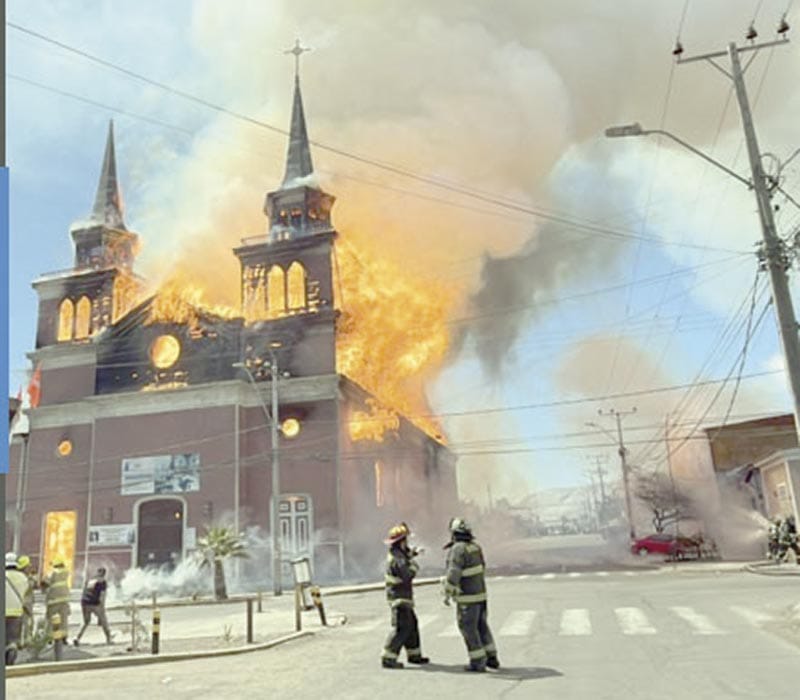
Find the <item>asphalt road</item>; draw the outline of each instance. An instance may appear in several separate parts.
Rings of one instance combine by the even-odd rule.
[[[379,667],[379,655],[388,626],[388,612],[381,593],[352,594],[328,599],[329,616],[333,622],[347,615],[347,622],[278,648],[234,657],[8,680],[8,698],[107,698],[111,691],[117,700],[146,697],[150,700],[190,698],[418,698],[572,698],[628,700],[753,698],[794,699],[800,696],[800,647],[791,641],[793,632],[780,622],[789,607],[800,602],[800,579],[763,577],[745,573],[645,571],[557,574],[490,579],[490,622],[497,640],[503,669],[485,674],[467,674],[461,669],[467,657],[454,625],[454,610],[442,606],[435,586],[417,591],[417,608],[422,628],[423,650],[434,662],[427,667],[390,671]]]

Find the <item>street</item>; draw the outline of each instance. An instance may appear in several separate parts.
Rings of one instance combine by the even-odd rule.
[[[307,622],[317,635],[266,651],[232,657],[8,680],[9,698],[62,698],[73,693],[84,698],[105,698],[112,687],[117,698],[249,698],[253,696],[319,698],[395,698],[398,694],[420,698],[443,698],[470,695],[483,698],[715,698],[797,698],[800,639],[781,621],[790,607],[800,602],[797,577],[764,577],[742,572],[722,573],[665,569],[653,571],[610,571],[506,577],[489,579],[489,620],[496,637],[503,669],[480,675],[464,673],[465,651],[454,625],[455,610],[443,606],[436,586],[421,587],[415,592],[424,653],[432,658],[431,666],[392,671],[379,668],[379,657],[390,619],[381,591],[328,597],[329,630]]]

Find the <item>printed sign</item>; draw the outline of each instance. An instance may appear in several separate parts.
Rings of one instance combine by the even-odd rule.
[[[89,531],[89,547],[110,546],[129,546],[133,544],[135,540],[135,527],[131,524],[121,524],[117,525],[90,526]]]
[[[200,459],[199,454],[178,454],[128,458],[122,460],[121,495],[164,494],[194,492],[199,491],[200,485],[199,471]]]

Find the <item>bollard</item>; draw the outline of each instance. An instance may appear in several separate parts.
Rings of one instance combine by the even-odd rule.
[[[153,655],[157,655],[159,653],[160,631],[160,612],[156,607],[153,610],[152,634],[151,636],[152,640],[151,649]]]
[[[249,597],[246,601],[247,609],[247,643],[253,643],[254,639],[253,628],[253,599]]]
[[[325,613],[324,606],[322,601],[320,588],[317,586],[312,586],[310,589],[311,594],[314,605],[317,607],[319,613],[320,619],[322,626],[327,626]]]
[[[129,651],[134,652],[136,651],[136,619],[137,615],[136,610],[136,603],[135,599],[131,601],[131,621],[130,625],[131,629],[131,645]]]
[[[258,613],[262,613],[262,592],[258,590],[257,595],[257,611]]]
[[[66,635],[65,631],[61,629],[61,617],[59,613],[54,613],[51,617],[52,633],[54,644],[54,653],[56,661],[62,661],[64,639]]]
[[[301,631],[302,626],[301,617],[301,598],[302,594],[299,585],[295,585],[295,591],[294,589],[295,597],[295,628],[297,632]]]

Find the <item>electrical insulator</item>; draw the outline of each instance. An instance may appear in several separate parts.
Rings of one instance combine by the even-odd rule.
[[[757,38],[758,34],[754,26],[755,25],[751,23],[751,24],[746,35],[746,39],[752,42],[753,41]]]
[[[676,43],[674,48],[672,52],[673,56],[680,57],[684,50],[682,45],[680,41],[676,39]]]
[[[777,31],[778,34],[785,38],[785,34],[789,31],[790,27],[786,20],[785,14],[781,19]]]

